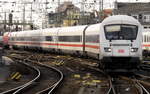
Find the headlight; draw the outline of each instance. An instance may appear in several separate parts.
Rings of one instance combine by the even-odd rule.
[[[105,52],[111,52],[111,48],[107,47],[108,48],[104,48]]]
[[[138,48],[131,48],[131,52],[137,52],[138,50]]]

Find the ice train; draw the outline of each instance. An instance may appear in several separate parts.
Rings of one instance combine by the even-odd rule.
[[[143,45],[143,56],[147,56],[145,57],[150,56],[150,29],[144,29],[143,33],[142,31],[143,37],[142,41]]]
[[[141,25],[137,20],[130,16],[122,15],[114,15],[116,16],[112,16],[108,17],[100,23],[91,25],[76,26],[68,27],[50,28],[48,29],[34,30],[15,32],[8,32],[4,34],[3,39],[4,45],[7,46],[14,48],[30,49],[43,50],[54,52],[72,54],[84,56],[87,56],[99,59],[100,65],[107,69],[132,69],[138,67],[139,64],[142,59],[142,31],[143,29]]]

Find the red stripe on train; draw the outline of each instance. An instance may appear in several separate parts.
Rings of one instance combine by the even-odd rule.
[[[143,44],[145,45],[141,45],[144,47],[150,47],[150,44]]]
[[[34,42],[10,42],[10,44],[14,44],[12,43],[19,44],[25,44],[38,45],[48,45],[59,46],[72,47],[83,47],[83,45],[79,44],[65,44],[51,43],[40,43],[36,42],[38,43]],[[85,45],[85,47],[96,49],[99,49],[99,46],[91,45]]]

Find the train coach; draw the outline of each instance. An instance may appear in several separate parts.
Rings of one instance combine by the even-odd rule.
[[[142,41],[143,45],[143,56],[147,56],[145,57],[150,56],[150,29],[144,29],[142,33],[143,37]]]
[[[129,70],[138,67],[139,64],[142,59],[142,27],[140,23],[137,20],[130,16],[122,15],[115,15],[117,16],[112,16],[108,17],[100,23],[92,25],[75,26],[71,27],[67,27],[53,28],[37,30],[27,31],[13,32],[9,33],[5,33],[3,37],[5,47],[6,46],[17,48],[30,49],[43,50],[61,53],[73,54],[77,55],[93,57],[100,60],[99,61],[101,66],[102,67],[106,69],[127,69]]]

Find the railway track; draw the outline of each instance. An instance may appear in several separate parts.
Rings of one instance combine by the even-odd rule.
[[[40,63],[47,65],[53,65],[53,61],[61,61],[56,63],[64,62],[64,65],[57,65],[55,66],[64,71],[64,73],[68,73],[68,71],[72,72],[72,73],[68,75],[71,75],[75,73],[81,73],[81,75],[84,70],[86,74],[88,71],[89,73],[89,69],[91,73],[96,73],[97,77],[97,78],[101,78],[105,80],[102,80],[102,83],[98,84],[96,84],[96,88],[90,85],[83,85],[83,87],[81,87],[81,91],[79,88],[79,91],[72,94],[100,94],[98,93],[105,94],[138,94],[145,94],[142,92],[145,92],[143,88],[142,90],[142,86],[145,87],[140,81],[140,84],[135,79],[133,80],[125,80],[121,78],[118,78],[112,77],[104,72],[105,71],[99,70],[100,69],[94,67],[94,66],[89,64],[89,62],[87,65],[92,67],[87,67],[85,64],[85,62],[79,62],[84,65],[84,69],[83,66],[78,66],[78,62],[70,64],[72,65],[66,65],[69,64],[72,62],[74,62],[77,60],[74,58],[67,57],[61,56],[54,56],[54,57],[47,54],[42,54],[32,53],[32,55],[30,54],[26,53],[28,54],[23,54],[25,55],[20,58],[23,58],[27,56],[31,55],[28,59],[25,60],[32,62],[36,62]],[[71,93],[65,93],[62,91],[56,91],[59,92],[55,94],[58,94],[62,93],[66,94],[70,94]],[[50,63],[42,62],[45,61],[50,61],[48,60],[53,59],[52,62]],[[49,91],[53,88],[50,87],[46,89],[44,89]],[[43,91],[40,92],[36,92],[40,94],[46,94],[41,92]],[[105,89],[98,88],[100,87],[99,86],[103,88],[104,87]],[[146,86],[148,87],[144,89],[148,89],[149,87],[150,86]],[[68,90],[66,89],[64,88],[65,92]],[[39,66],[35,64],[34,64],[32,65]],[[47,91],[42,90],[45,92],[47,93]],[[99,76],[98,74],[103,74]],[[81,83],[86,80],[83,79],[83,81]],[[21,90],[20,92],[25,92]],[[71,79],[72,82],[72,78],[68,78]],[[69,74],[64,74],[67,75]],[[147,94],[149,93],[144,93]],[[77,70],[76,68],[77,66]],[[74,79],[73,81],[75,81]],[[75,83],[74,85],[76,85]],[[25,88],[24,90],[26,90]],[[72,92],[74,92],[73,90]],[[27,94],[26,92],[25,94]],[[17,52],[16,53],[17,55]],[[68,62],[70,63],[67,63]]]
[[[142,74],[138,73],[138,75],[136,72],[135,76],[137,81],[141,87],[143,87],[144,90],[147,94],[150,93],[150,88],[149,90],[150,84],[150,77],[148,76],[146,76]]]
[[[31,56],[30,56],[27,58],[23,60],[22,60],[23,58],[20,59],[20,58],[14,56],[11,58],[14,58],[16,60],[25,61],[28,66],[34,66],[34,69],[35,67],[38,71],[38,75],[39,74],[36,78],[27,83],[23,85],[18,87],[19,88],[14,89],[13,93],[11,94],[21,94],[19,93],[24,94],[51,94],[54,90],[55,89],[56,89],[58,85],[62,82],[63,78],[63,73],[57,69],[53,67],[45,65],[39,62],[38,58],[37,61],[33,60],[30,59]],[[10,91],[9,89],[7,92]],[[5,91],[4,94],[6,94]]]
[[[109,80],[110,82],[109,81],[110,86],[108,92],[105,94],[142,94],[138,92],[140,91],[138,91],[139,89],[140,88],[135,85],[134,85],[133,81],[132,83],[119,78],[118,77],[116,78],[111,77]]]
[[[21,92],[23,94],[51,94],[62,81],[63,79],[63,73],[59,70],[53,67],[45,65],[39,62],[38,63],[34,63],[38,61],[33,61],[29,59],[28,61],[32,62],[33,64],[31,65],[38,67],[36,68],[40,69],[42,76],[40,79],[40,80],[37,85],[30,89],[26,89],[26,88],[18,90],[15,94],[19,94]]]
[[[133,75],[132,79],[131,77],[127,77],[121,76],[121,79],[123,79],[131,82],[135,84],[134,85],[137,90],[137,94],[150,94],[149,88],[147,88],[145,87],[145,83],[142,82],[144,81],[139,80],[135,77]]]
[[[117,94],[113,85],[113,78],[109,77],[109,89],[107,93],[105,94]]]
[[[93,70],[97,71],[105,76],[105,79],[107,79],[106,81],[108,82],[104,83],[108,85],[105,86],[105,90],[102,90],[102,89],[98,92],[100,93],[95,93],[93,94],[97,94],[101,93],[99,94],[146,94],[144,93],[142,93],[142,88],[139,86],[142,85],[138,83],[133,80],[130,79],[128,80],[121,77],[119,77],[115,75],[115,77],[112,77],[114,76],[108,74],[101,70],[102,71],[92,68]],[[82,93],[85,94],[91,94],[91,92],[87,92],[89,93]],[[97,91],[95,88],[95,92]],[[149,94],[149,93],[145,93],[147,94]]]
[[[112,76],[109,77],[109,85],[110,87],[107,93],[108,94],[150,94],[150,77],[148,74],[147,76],[141,73],[142,74],[138,73],[132,73],[127,76],[124,76],[123,74],[123,76],[119,74],[115,76],[115,78]]]
[[[23,87],[25,87],[31,84],[32,82],[36,81],[39,77],[40,76],[40,72],[39,69],[36,68],[28,65],[28,64],[25,63],[22,63],[21,61],[16,61],[17,63],[20,63],[21,65],[25,65],[26,67],[28,67],[33,70],[32,71],[34,71],[34,73],[31,73],[36,75],[34,77],[32,77],[33,79],[31,79],[31,80],[29,79],[29,80],[22,81],[21,83],[18,84],[17,82],[16,83],[13,82],[12,83],[7,83],[3,85],[2,89],[3,88],[3,91],[0,94],[10,94],[11,93],[11,94],[14,93],[15,91]],[[5,90],[4,87],[6,85]],[[10,89],[9,89],[10,86]],[[16,84],[14,85],[14,84]],[[17,83],[17,84],[16,83]]]

